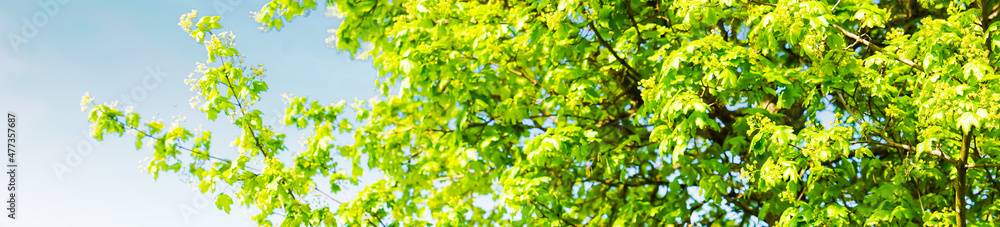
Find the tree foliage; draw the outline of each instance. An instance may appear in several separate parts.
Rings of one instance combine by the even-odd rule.
[[[222,159],[212,155],[210,131],[193,132],[177,124],[169,127],[158,121],[140,122],[140,116],[105,104],[91,106],[94,137],[135,132],[137,149],[149,137],[155,152],[148,168],[154,176],[163,171],[188,171],[200,180],[203,192],[214,192],[219,182],[239,188],[235,194],[219,194],[215,204],[228,212],[232,203],[260,209],[254,219],[263,226],[336,225],[413,226],[430,225],[649,226],[694,224],[839,225],[1000,225],[1000,183],[997,178],[1000,150],[1000,98],[996,54],[998,1],[765,0],[689,0],[435,1],[329,0],[324,4],[344,19],[332,39],[338,49],[359,57],[370,57],[379,72],[377,87],[384,97],[375,101],[326,105],[301,97],[290,98],[282,126],[265,125],[254,105],[267,90],[263,66],[246,66],[235,46],[233,32],[220,32],[219,16],[183,15],[180,25],[207,48],[208,58],[188,82],[197,93],[195,106],[213,121],[221,114],[242,133],[233,142],[240,152],[237,159]],[[267,29],[280,29],[284,23],[318,9],[315,0],[272,0],[254,16]],[[310,193],[339,192],[342,185],[356,184],[364,169],[383,172],[384,178],[368,185],[353,200],[335,205],[301,199]],[[272,127],[292,127],[309,132],[305,148],[291,156],[283,135]],[[353,143],[333,143],[333,134],[353,134]],[[333,162],[334,157],[345,157],[350,163]],[[319,188],[317,182],[330,182],[330,188]],[[247,163],[263,163],[258,169]]]

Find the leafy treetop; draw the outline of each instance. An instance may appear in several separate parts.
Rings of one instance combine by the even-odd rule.
[[[713,224],[822,225],[1000,225],[1000,183],[997,179],[1000,129],[1000,85],[997,73],[997,1],[741,0],[690,0],[434,1],[328,0],[325,5],[344,19],[331,40],[354,57],[370,57],[380,76],[376,84],[385,98],[351,105],[354,116],[344,116],[345,102],[329,105],[302,97],[291,98],[282,124],[310,132],[304,149],[289,157],[284,134],[274,132],[254,105],[267,90],[263,66],[245,66],[231,32],[216,33],[220,26],[218,16],[183,15],[180,25],[207,48],[208,58],[188,82],[197,93],[194,105],[213,121],[221,114],[241,132],[234,142],[240,152],[236,159],[218,159],[210,148],[211,131],[193,132],[177,124],[167,127],[160,121],[140,122],[140,116],[108,105],[92,105],[89,119],[98,140],[109,133],[135,132],[137,149],[150,137],[154,151],[148,170],[155,176],[162,171],[186,171],[199,178],[202,192],[215,192],[220,182],[238,188],[234,194],[220,193],[215,204],[228,212],[233,202],[261,210],[253,219],[263,226],[371,225],[375,226],[466,225],[612,226]],[[286,22],[317,9],[315,0],[272,0],[254,15],[265,29],[280,29]],[[355,199],[335,206],[332,201],[307,201],[305,195],[340,191],[342,185],[355,184],[364,170],[381,171],[386,177],[364,187]],[[351,133],[355,142],[342,145],[332,142],[334,133]],[[349,163],[333,162],[336,156],[347,158]],[[317,186],[328,181],[331,188]]]

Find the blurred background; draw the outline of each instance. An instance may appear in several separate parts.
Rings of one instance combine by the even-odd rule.
[[[177,25],[180,15],[198,9],[199,16],[220,15],[223,29],[236,33],[238,50],[245,55],[247,65],[263,64],[267,70],[269,90],[256,105],[276,131],[289,134],[287,147],[295,152],[302,132],[277,126],[285,105],[281,95],[307,96],[324,104],[341,100],[368,99],[377,95],[373,87],[376,73],[370,61],[352,60],[349,55],[335,50],[324,41],[339,23],[338,19],[325,16],[324,9],[318,9],[309,16],[295,20],[280,31],[262,31],[250,16],[266,2],[245,0],[119,1],[24,0],[0,2],[0,111],[17,113],[18,126],[18,190],[16,219],[0,218],[0,226],[254,226],[248,217],[257,211],[234,205],[231,215],[217,209],[214,203],[214,195],[201,195],[181,174],[161,174],[158,181],[144,171],[145,160],[151,156],[151,147],[135,150],[134,136],[106,136],[104,142],[91,139],[87,113],[81,111],[81,96],[88,92],[99,103],[119,102],[123,106],[131,106],[147,120],[154,118],[163,120],[167,124],[177,121],[189,129],[213,130],[213,154],[225,157],[235,157],[237,153],[229,144],[237,132],[225,117],[211,123],[199,112],[191,108],[190,99],[196,95],[183,81],[194,71],[196,62],[204,62],[207,57],[206,50]],[[356,194],[358,188],[347,188],[333,197],[345,200]],[[338,144],[349,142],[349,138],[339,138]]]

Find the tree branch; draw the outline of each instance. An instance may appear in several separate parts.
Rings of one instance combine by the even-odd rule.
[[[541,204],[534,200],[530,202],[535,205],[543,208],[554,215],[561,221],[568,226],[580,226],[564,218],[547,206]],[[542,215],[547,217],[549,215],[546,215],[542,212],[538,212]]]
[[[966,168],[970,168],[987,167],[1000,167],[1000,164],[968,164],[967,163]]]
[[[246,116],[247,112],[246,108],[242,104],[240,97],[237,95],[240,94],[236,92],[233,87],[234,86],[230,79],[228,75],[223,76],[229,84],[222,83],[227,86],[233,95],[237,102],[237,104],[244,116]],[[247,129],[250,134],[254,140],[261,153],[265,158],[269,157],[267,153],[263,148],[257,136],[253,131],[249,124],[247,124]]]
[[[832,24],[833,27],[838,30],[845,35],[856,40],[856,41],[860,42],[869,47],[877,51],[885,53],[894,56],[896,60],[901,62],[914,68],[922,72],[926,72],[924,68],[916,63],[910,60],[902,58],[897,55],[889,53],[885,51],[880,47],[865,39],[857,35],[847,31],[838,25],[836,24]]]
[[[910,151],[915,151],[915,149],[909,145],[896,143],[891,141],[882,142],[867,140],[863,140],[859,141],[854,141],[850,144],[859,144],[863,143],[868,144],[873,144],[905,150]],[[940,151],[936,150],[932,150],[925,153],[931,155],[936,156],[950,163],[955,164],[955,160],[946,154]]]
[[[961,164],[956,166],[957,174],[956,180],[957,182],[955,189],[955,204],[957,213],[956,217],[957,225],[959,227],[966,227],[966,187],[967,189],[966,180],[967,167],[964,165],[967,163],[968,153],[972,136],[971,130],[963,134],[962,143],[962,147],[958,159]]]
[[[638,71],[631,67],[624,59],[620,57],[614,49],[600,34],[593,22],[590,22],[589,25],[593,30],[595,35],[596,35],[598,40],[601,45],[608,49],[609,52],[615,57],[617,61],[625,67],[638,78],[642,78]]]

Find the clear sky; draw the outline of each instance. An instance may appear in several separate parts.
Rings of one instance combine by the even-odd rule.
[[[195,9],[202,15],[222,15],[223,30],[231,30],[237,35],[237,46],[249,64],[263,64],[268,70],[270,90],[257,105],[273,123],[276,111],[284,111],[281,94],[285,93],[330,103],[342,99],[367,99],[377,94],[373,88],[375,73],[370,61],[351,60],[348,55],[329,47],[324,41],[339,20],[325,17],[322,10],[295,21],[279,32],[261,32],[250,17],[250,11],[258,10],[264,1],[233,0],[127,1],[24,0],[0,2],[0,111],[18,114],[18,196],[17,219],[0,218],[0,226],[253,226],[248,217],[253,211],[235,206],[230,215],[215,208],[212,198],[200,202],[198,193],[177,174],[162,174],[158,181],[139,168],[152,153],[149,147],[136,151],[132,137],[121,138],[109,136],[102,142],[89,141],[89,125],[80,107],[81,96],[88,91],[98,104],[129,97],[145,120],[155,116],[169,123],[174,116],[182,114],[189,119],[181,124],[193,129],[200,127],[214,131],[213,152],[224,157],[235,157],[235,151],[229,145],[236,132],[223,117],[217,122],[206,122],[204,116],[191,108],[189,100],[195,95],[183,81],[193,72],[196,62],[203,62],[207,57],[204,49],[177,26],[180,15]],[[295,142],[302,133],[291,129],[276,129],[291,135],[289,148],[297,150]],[[351,197],[346,192],[334,197]],[[160,77],[161,81],[146,78]]]

